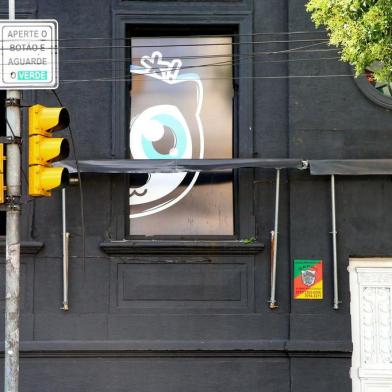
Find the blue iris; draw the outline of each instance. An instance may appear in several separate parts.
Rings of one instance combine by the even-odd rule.
[[[175,141],[176,155],[166,154],[160,154],[154,147],[152,142],[143,136],[142,139],[142,143],[144,151],[148,159],[177,159],[181,158],[184,154],[186,149],[187,141],[186,132],[184,127],[178,119],[171,115],[165,114],[160,114],[153,117],[152,120],[158,121],[164,126],[168,127],[174,135]]]

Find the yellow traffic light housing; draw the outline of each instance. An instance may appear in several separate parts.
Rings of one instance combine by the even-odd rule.
[[[29,195],[34,197],[41,196],[51,196],[51,191],[57,188],[61,188],[67,185],[69,180],[69,174],[67,170],[63,168],[52,167],[52,163],[63,159],[67,157],[69,153],[69,146],[68,141],[64,138],[53,138],[52,133],[66,128],[69,124],[69,115],[67,109],[60,107],[49,108],[37,104],[29,108]]]
[[[29,107],[29,136],[37,134],[51,137],[51,133],[57,131],[64,129],[68,126],[70,121],[69,114],[66,108],[60,107],[47,107],[37,104]]]

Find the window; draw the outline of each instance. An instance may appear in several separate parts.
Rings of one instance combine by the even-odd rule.
[[[188,16],[160,13],[145,15],[134,15],[133,8],[114,14],[113,31],[114,46],[112,55],[117,60],[112,62],[113,77],[115,81],[112,85],[112,121],[111,156],[115,159],[133,159],[130,148],[130,125],[137,100],[135,83],[139,78],[145,84],[163,85],[162,81],[147,82],[151,77],[138,73],[130,72],[130,65],[141,67],[141,57],[152,55],[154,51],[161,51],[163,61],[180,57],[183,73],[197,70],[183,67],[196,64],[185,64],[189,61],[201,60],[205,63],[227,63],[206,67],[200,67],[199,71],[218,72],[228,72],[229,77],[214,74],[214,79],[204,76],[200,79],[205,83],[213,83],[223,91],[227,91],[227,106],[231,112],[229,116],[223,118],[222,111],[211,112],[228,121],[231,136],[220,140],[220,144],[231,142],[231,153],[219,156],[211,154],[211,150],[205,149],[204,158],[249,158],[254,156],[253,109],[253,84],[252,45],[247,44],[252,33],[252,15],[243,13],[224,15],[211,14],[206,20],[205,14]],[[192,189],[179,201],[165,210],[142,217],[130,218],[130,196],[131,180],[134,190],[146,183],[148,175],[133,176],[125,175],[111,176],[111,194],[112,204],[109,237],[116,240],[128,239],[133,240],[125,245],[124,252],[134,252],[134,246],[147,246],[149,240],[153,235],[158,249],[169,247],[170,243],[192,239],[205,240],[209,242],[193,242],[199,246],[208,246],[210,240],[236,240],[255,236],[255,223],[253,198],[254,190],[254,170],[245,168],[226,173],[218,172],[200,173]],[[217,226],[213,229],[204,222],[197,226],[192,221],[193,215],[184,207],[181,214],[175,214],[174,209],[181,206],[195,196],[199,187],[207,187],[207,183],[218,186],[225,184],[228,191],[217,202],[227,204],[226,212],[222,209],[221,216],[225,216],[229,224]],[[214,42],[222,38],[228,40],[229,45],[210,45],[170,46],[182,51],[179,56],[167,54],[168,47],[156,40],[168,40],[209,39]],[[202,212],[211,205],[206,198],[219,194],[212,188],[211,192],[199,203],[191,207],[197,208],[197,213]],[[135,42],[142,39],[156,41],[141,55],[135,53],[142,45]],[[169,146],[160,144],[155,141],[153,146],[161,154],[169,152],[173,145]],[[191,81],[181,84],[185,91],[191,91]],[[205,135],[210,122],[201,117]],[[189,179],[185,178],[174,193],[179,192]],[[170,145],[170,130],[164,128],[164,133]],[[214,105],[203,106],[203,110],[218,108],[214,101]],[[204,103],[208,98],[206,94],[208,85],[204,84]],[[185,220],[189,220],[187,231],[183,229]],[[184,102],[176,97],[181,110]],[[229,51],[228,57],[220,51],[225,49]],[[161,214],[166,214],[166,218],[158,220]],[[208,52],[196,53],[201,48]],[[142,112],[148,108],[140,106]],[[195,130],[190,125],[190,133]],[[133,212],[141,207],[135,206]],[[222,89],[225,84],[227,90]],[[214,206],[214,213],[218,210]],[[210,142],[208,148],[213,146]]]
[[[358,86],[361,90],[369,99],[375,103],[388,109],[392,109],[392,82],[380,82],[375,80],[373,73],[374,68],[368,66],[365,70],[364,75],[361,75],[357,80]]]
[[[135,159],[198,159],[233,158],[233,104],[234,90],[233,86],[232,37],[219,35],[193,36],[135,37],[130,40],[131,54],[131,64],[129,146],[129,157]],[[131,236],[146,235],[219,235],[232,236],[234,231],[233,173],[228,172],[173,173],[152,173],[144,175],[130,175],[129,180],[129,232]]]

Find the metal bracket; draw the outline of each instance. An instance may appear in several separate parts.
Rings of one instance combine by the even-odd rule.
[[[13,106],[16,107],[20,107],[21,101],[20,99],[16,98],[7,98],[5,101],[5,107],[9,107]]]
[[[300,170],[304,170],[309,168],[309,162],[310,161],[304,160],[301,162],[302,166]]]
[[[18,136],[19,137],[9,136],[1,136],[0,139],[0,144],[13,144],[22,145],[22,138]]]
[[[20,210],[21,208],[21,202],[20,197],[12,196],[6,196],[6,201],[7,209],[16,210]]]

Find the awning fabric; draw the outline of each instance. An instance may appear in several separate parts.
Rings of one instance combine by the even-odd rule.
[[[318,160],[284,159],[250,159],[235,158],[233,159],[204,159],[152,160],[113,159],[103,160],[83,160],[79,161],[79,171],[86,173],[162,173],[220,171],[233,169],[246,168],[279,169],[295,169],[302,170],[310,168],[310,175],[392,175],[392,159],[374,159]],[[72,160],[67,160],[56,163],[55,165],[67,168],[70,173],[76,173],[77,169],[76,162]]]
[[[352,160],[309,160],[310,174],[313,175],[392,175],[392,159],[360,159]]]
[[[239,158],[235,159],[205,159],[157,160],[150,159],[136,160],[83,160],[79,161],[79,169],[81,172],[100,173],[152,173],[157,172],[162,173],[185,172],[210,171],[217,171],[230,169],[247,168],[281,169],[286,168],[290,168],[302,170],[307,167],[307,163],[299,159],[244,159]],[[70,173],[77,173],[76,161],[67,160],[58,162],[57,166],[66,167]]]

